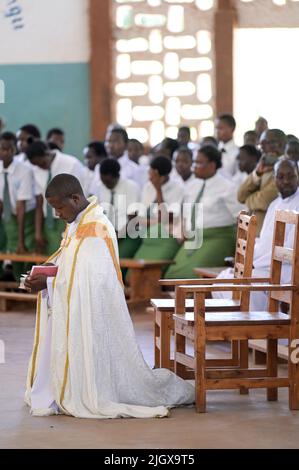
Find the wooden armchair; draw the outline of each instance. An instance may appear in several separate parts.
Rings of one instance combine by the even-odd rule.
[[[226,283],[251,282],[254,246],[256,233],[256,219],[254,215],[248,216],[245,211],[241,211],[238,218],[235,262],[234,273],[235,279],[224,280],[222,279],[188,279],[182,280],[178,279],[164,280],[159,281],[161,286],[174,286],[185,284],[201,284]],[[170,357],[170,351],[171,337],[174,331],[174,325],[173,316],[175,307],[175,303],[174,299],[152,299],[151,304],[154,309],[155,333],[154,331],[155,359],[155,368],[161,367],[173,370],[173,362]],[[242,292],[241,295],[238,291],[233,293],[233,299],[206,299],[206,305],[207,311],[223,311],[243,310],[248,308],[249,296],[248,292]],[[248,345],[246,341],[241,344],[241,352],[239,355],[239,346],[237,342],[232,343],[232,357],[229,359],[223,359],[225,366],[236,365],[241,361],[243,367],[246,367],[248,360]],[[193,311],[195,302],[191,299],[186,302],[186,310]]]
[[[293,410],[299,410],[299,362],[296,358],[296,348],[298,344],[299,330],[299,213],[290,211],[276,211],[276,217],[272,252],[271,275],[266,284],[262,284],[256,279],[250,284],[220,284],[211,286],[205,285],[181,285],[176,288],[176,312],[174,316],[176,349],[175,356],[175,370],[178,375],[185,376],[187,367],[195,370],[196,402],[196,408],[198,412],[206,412],[206,394],[207,390],[250,388],[266,388],[268,401],[277,401],[277,387],[289,387],[289,407]],[[233,368],[210,368],[206,358],[206,341],[246,340],[251,339],[267,339],[267,364],[265,369]],[[268,311],[258,312],[251,311],[247,308],[243,311],[208,313],[205,304],[205,296],[214,291],[228,291],[249,293],[255,291],[268,291]],[[280,338],[289,340],[288,377],[278,377],[278,366],[277,343]],[[294,240],[292,248],[285,248],[284,244],[286,224],[294,225]],[[291,263],[291,284],[281,284],[282,265],[286,262]],[[187,295],[193,293],[195,306],[194,313],[185,311],[185,300]],[[194,341],[195,351],[194,358],[186,354],[186,338]],[[280,302],[288,303],[289,307],[289,314],[280,313]]]

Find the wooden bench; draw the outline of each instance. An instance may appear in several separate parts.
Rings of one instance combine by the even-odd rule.
[[[128,290],[129,296],[128,301],[132,303],[135,302],[148,301],[153,297],[161,296],[162,291],[158,281],[162,276],[162,270],[166,267],[175,263],[170,260],[145,260],[141,259],[137,260],[131,259],[120,259],[120,267],[123,268],[130,269],[130,281],[129,279],[130,286]]]
[[[12,253],[0,253],[0,261],[11,260],[9,261],[16,262],[25,262],[37,264],[45,263],[46,262],[48,258],[47,256],[33,253],[20,254]]]
[[[13,306],[15,302],[20,303],[29,303],[27,302],[35,303],[37,299],[37,295],[28,293],[23,291],[19,291],[15,292],[13,290],[17,289],[19,284],[16,282],[10,282],[0,281],[0,311],[4,312],[9,310]],[[37,264],[41,264],[45,262],[49,258],[43,255],[32,253],[21,254],[11,253],[0,253],[0,261],[4,261],[8,260],[12,262],[17,262]]]

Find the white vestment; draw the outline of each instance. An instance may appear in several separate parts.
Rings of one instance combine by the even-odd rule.
[[[267,211],[259,238],[256,238],[254,252],[253,270],[252,277],[270,277],[270,272],[272,253],[272,245],[276,210],[290,210],[299,211],[299,188],[293,195],[284,199],[280,196],[275,199],[270,205]],[[266,292],[252,292],[250,295],[250,311],[263,311],[267,309],[267,304],[268,296]],[[292,248],[293,244],[294,231],[292,225],[286,225],[285,242],[284,246]],[[290,276],[290,265],[284,264],[282,271],[282,282],[287,283],[291,281]],[[219,274],[218,278],[224,278],[228,279],[233,278],[233,269],[230,268],[223,271]],[[213,298],[232,298],[231,292],[213,292]]]
[[[53,286],[52,300],[45,292],[39,293],[34,347],[29,366],[25,399],[35,416],[45,416],[56,412],[55,405],[61,413],[81,418],[154,417],[167,416],[169,407],[193,403],[195,398],[194,387],[168,370],[164,369],[151,370],[144,360],[136,340],[132,323],[125,300],[119,266],[116,236],[112,226],[104,214],[95,197],[92,197],[88,207],[68,229],[64,237],[61,248],[50,260],[59,266]]]

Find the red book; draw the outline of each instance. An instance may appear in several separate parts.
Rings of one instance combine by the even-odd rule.
[[[58,266],[53,266],[39,265],[37,266],[33,266],[30,273],[30,276],[35,276],[33,275],[41,274],[45,275],[49,277],[55,277],[57,273],[58,269]]]

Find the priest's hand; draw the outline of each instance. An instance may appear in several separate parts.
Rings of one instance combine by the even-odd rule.
[[[26,290],[31,293],[36,293],[45,289],[47,289],[47,276],[42,274],[37,274],[33,276],[27,276],[24,283],[25,287]]]

